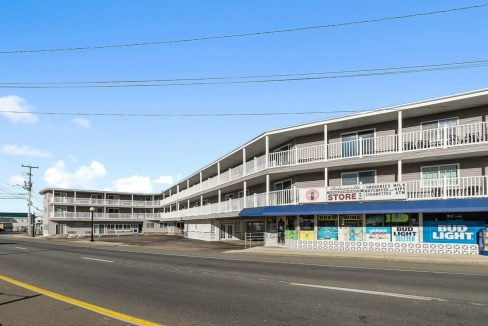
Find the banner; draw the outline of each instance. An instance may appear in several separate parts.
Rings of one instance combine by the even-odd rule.
[[[338,240],[338,227],[331,227],[327,226],[329,227],[318,227],[318,231],[317,236],[318,240]]]
[[[424,221],[423,236],[423,242],[446,243],[456,243],[477,244],[477,233],[484,228],[484,221]]]
[[[297,231],[292,230],[288,230],[286,231],[285,232],[285,238],[288,239],[293,240],[297,240],[298,238]]]
[[[315,232],[313,231],[300,231],[300,240],[315,240]]]
[[[340,230],[340,240],[343,241],[363,241],[363,228],[361,227],[341,227]]]
[[[392,241],[395,242],[419,242],[419,229],[418,227],[408,226],[395,226],[397,227],[392,227]]]
[[[386,242],[390,242],[391,234],[391,230],[389,226],[367,226],[366,229],[366,240],[369,241]]]
[[[385,184],[366,184],[351,186],[342,186],[322,188],[299,188],[299,202],[302,203],[337,202],[371,201],[392,200],[402,200],[407,198],[405,183],[389,183]]]

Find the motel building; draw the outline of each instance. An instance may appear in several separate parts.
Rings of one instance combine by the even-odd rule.
[[[90,234],[90,207],[94,208],[95,234],[180,233],[189,238],[205,240],[223,240],[264,239],[265,245],[307,249],[426,253],[479,254],[483,239],[479,234],[488,226],[488,89],[484,89],[364,112],[342,117],[267,131],[209,164],[167,189],[157,194],[140,194],[68,189],[43,189],[44,205],[44,235],[85,236]]]

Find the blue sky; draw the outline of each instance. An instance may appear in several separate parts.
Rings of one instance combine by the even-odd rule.
[[[356,69],[488,59],[488,8],[469,11],[372,24],[253,37],[155,46],[72,52],[0,55],[1,82],[27,82],[81,80],[139,79],[290,73]],[[163,182],[186,175],[267,129],[330,117],[335,115],[202,118],[131,118],[87,117],[85,121],[74,121],[72,116],[29,116],[18,122],[0,113],[0,181],[17,182],[23,171],[18,163],[32,163],[40,167],[35,173],[35,190],[54,185],[124,190],[130,188],[159,190],[168,186]],[[76,46],[174,39],[316,25],[399,15],[476,4],[481,1],[438,1],[418,2],[396,1],[172,1],[19,1],[0,1],[0,50],[6,50]],[[486,87],[487,67],[462,70],[363,78],[258,84],[116,89],[0,89],[0,105],[40,111],[89,112],[196,113],[361,110]],[[0,199],[0,211],[24,210],[25,202]]]

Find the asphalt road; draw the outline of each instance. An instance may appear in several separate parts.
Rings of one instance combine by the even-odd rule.
[[[215,255],[210,258],[190,256],[183,253],[153,254],[95,248],[75,247],[54,243],[34,242],[0,236],[0,274],[78,299],[145,319],[170,325],[330,325],[486,325],[488,321],[488,272],[482,267],[465,267],[462,272],[452,272],[440,268],[427,270],[416,265],[411,268],[398,269],[382,264],[377,267],[368,264],[367,268],[361,268],[360,263],[343,261],[337,267],[329,262],[310,264],[292,261],[269,262],[250,261],[243,256]],[[55,324],[63,325],[63,316],[53,316]]]

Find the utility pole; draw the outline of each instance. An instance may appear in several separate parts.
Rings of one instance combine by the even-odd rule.
[[[28,221],[27,234],[30,236],[35,237],[35,221],[33,221],[32,212],[31,214],[32,198],[32,169],[38,169],[38,167],[36,166],[26,165],[22,164],[22,167],[30,169],[28,170],[30,171],[26,173],[28,177],[28,181],[24,181],[24,187],[23,187],[27,192],[28,190]]]

